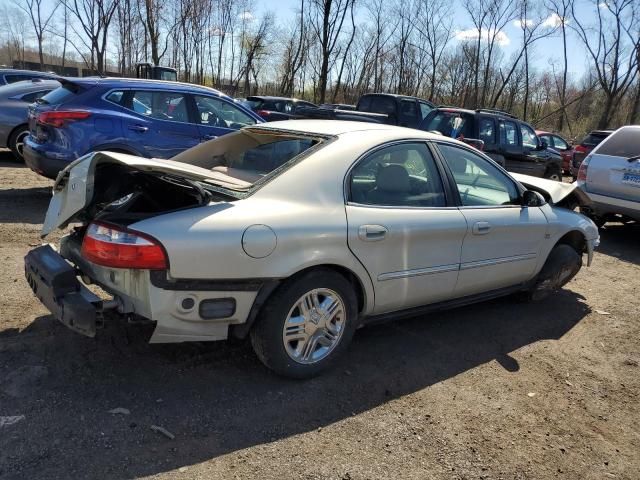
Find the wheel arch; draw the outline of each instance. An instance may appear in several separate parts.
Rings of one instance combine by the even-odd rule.
[[[329,263],[324,263],[305,267],[284,279],[266,283],[260,289],[252,306],[246,322],[242,324],[234,325],[230,325],[230,336],[242,339],[246,337],[257,319],[261,310],[269,298],[286,282],[294,281],[298,278],[312,271],[319,270],[329,270],[338,273],[346,279],[353,286],[357,301],[359,315],[366,309],[366,291],[362,281],[355,272],[345,266]]]
[[[16,133],[22,128],[27,127],[28,130],[28,123],[25,122],[20,124],[16,126],[12,129],[7,137],[7,142],[6,147],[10,149],[10,146],[11,140]]]
[[[556,243],[554,247],[557,245],[564,244],[571,246],[580,256],[587,251],[587,240],[585,234],[579,230],[571,230],[563,235]]]

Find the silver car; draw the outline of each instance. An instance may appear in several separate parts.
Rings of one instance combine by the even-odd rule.
[[[17,160],[22,161],[24,138],[29,134],[28,119],[28,106],[51,91],[60,86],[59,82],[52,80],[33,79],[14,83],[0,87],[0,148],[10,148]]]
[[[520,175],[518,181],[485,155],[459,141],[416,130],[357,122],[296,120],[253,126],[192,148],[166,162],[107,152],[93,153],[73,162],[58,176],[42,235],[73,222],[77,227],[61,241],[59,252],[46,245],[32,250],[25,258],[26,277],[36,295],[66,326],[92,337],[109,312],[156,322],[151,342],[203,341],[250,336],[255,351],[264,364],[281,374],[299,378],[315,375],[332,363],[347,347],[356,329],[368,322],[466,304],[517,292],[534,299],[561,287],[580,270],[584,253],[589,264],[600,236],[592,221],[571,209],[586,199],[576,186]],[[84,286],[95,282],[113,298],[101,299]]]
[[[585,191],[592,201],[592,205],[586,205],[581,209],[599,226],[610,220],[626,222],[633,221],[640,221],[640,126],[624,126],[611,134],[597,146],[583,161],[578,172],[577,185]]]

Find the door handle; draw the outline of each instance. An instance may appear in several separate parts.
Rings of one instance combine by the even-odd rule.
[[[489,222],[481,221],[483,222],[477,222],[473,225],[472,232],[475,235],[483,235],[489,233],[491,229],[491,226]]]
[[[358,230],[358,236],[361,240],[366,241],[378,241],[384,239],[388,231],[386,227],[379,225],[361,225]]]
[[[219,137],[215,135],[205,135],[202,137],[203,141],[213,140]]]
[[[146,127],[142,125],[131,125],[127,128],[130,130],[142,133],[148,131],[148,127]]]

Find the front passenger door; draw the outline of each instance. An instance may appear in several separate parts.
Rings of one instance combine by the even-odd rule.
[[[515,182],[489,161],[469,149],[446,143],[437,143],[438,147],[453,176],[460,198],[460,210],[467,222],[468,228],[463,241],[459,276],[455,291],[457,297],[472,295],[517,285],[529,280],[535,272],[542,245],[546,241],[547,220],[539,207],[522,207],[520,199],[520,191]]]
[[[194,95],[193,98],[195,103],[196,115],[196,119],[201,141],[208,141],[236,130],[248,125],[252,125],[256,123],[254,119],[238,108],[234,105],[221,99],[198,95]]]

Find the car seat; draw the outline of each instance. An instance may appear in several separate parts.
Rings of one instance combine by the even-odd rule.
[[[381,166],[376,175],[376,185],[374,189],[367,194],[367,203],[371,204],[386,205],[405,205],[407,198],[411,195],[411,190],[409,174],[406,168],[399,164],[390,164],[385,166]]]

